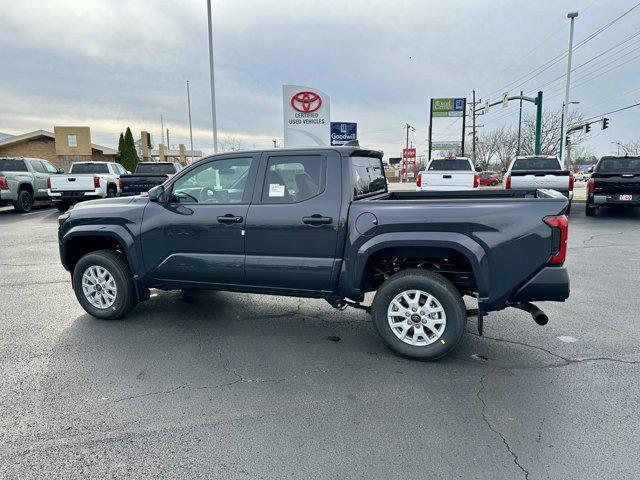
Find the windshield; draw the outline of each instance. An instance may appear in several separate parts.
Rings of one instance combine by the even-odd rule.
[[[386,180],[382,166],[381,159],[373,157],[351,157],[352,169],[352,179],[354,187],[354,198],[360,198],[375,193],[386,192]]]
[[[28,171],[26,166],[24,160],[14,159],[0,159],[0,171],[22,172],[26,172]]]
[[[537,157],[539,158],[526,158],[516,159],[513,165],[512,171],[520,170],[518,171],[531,171],[554,170],[561,170],[559,162],[557,158]]]
[[[78,164],[73,164],[70,169],[69,173],[76,174],[107,174],[109,173],[107,164],[91,163],[80,163]]]
[[[159,174],[157,175],[166,174],[172,174],[176,173],[176,169],[174,165],[170,163],[151,163],[139,164],[137,165],[135,173],[140,174]]]
[[[640,157],[603,157],[598,164],[596,168],[596,172],[621,172],[640,173]]]
[[[472,171],[471,164],[468,160],[464,159],[436,159],[432,160],[428,167],[428,171]]]

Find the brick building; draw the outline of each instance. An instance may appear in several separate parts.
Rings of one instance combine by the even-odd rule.
[[[114,149],[91,143],[90,127],[62,127],[54,126],[54,133],[43,130],[39,130],[16,136],[4,135],[0,136],[0,157],[34,157],[46,159],[56,166],[67,170],[72,162],[87,161],[115,161],[117,153]]]

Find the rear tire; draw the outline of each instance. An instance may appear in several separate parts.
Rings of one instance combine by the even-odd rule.
[[[99,319],[111,320],[121,318],[131,311],[137,304],[135,288],[131,272],[127,263],[123,256],[112,250],[100,250],[89,253],[81,258],[75,266],[73,274],[73,286],[77,299],[86,312]]]
[[[33,206],[33,197],[31,193],[27,190],[20,190],[18,193],[18,198],[14,205],[15,210],[19,213],[26,213],[30,212]]]
[[[66,212],[68,210],[69,206],[69,204],[62,202],[58,202],[60,203],[56,203],[56,208],[57,206],[58,211],[62,212]]]
[[[592,217],[596,215],[597,211],[597,207],[595,207],[591,206],[588,202],[586,202],[585,211],[585,215],[589,217]]]
[[[114,186],[110,185],[107,190],[107,197],[109,198],[116,197],[117,195],[117,188]]]
[[[436,360],[450,353],[457,345],[462,337],[466,320],[466,308],[458,290],[448,279],[436,273],[418,269],[408,269],[394,275],[384,282],[375,295],[371,310],[375,327],[385,343],[395,352],[402,356],[424,361]]]

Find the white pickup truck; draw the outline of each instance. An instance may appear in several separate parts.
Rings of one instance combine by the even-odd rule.
[[[69,174],[50,177],[48,184],[48,194],[61,212],[65,211],[72,204],[85,200],[117,196],[119,192],[118,182],[120,175],[128,173],[121,164],[113,162],[79,162],[71,164]]]
[[[473,164],[469,158],[463,157],[457,157],[455,158],[436,158],[431,160],[427,165],[426,169],[419,173],[416,184],[416,191],[442,191],[471,190],[479,188],[479,177]]]
[[[559,161],[556,156],[519,156],[512,161],[508,168],[503,170],[504,175],[503,182],[504,189],[525,189],[529,190],[544,189],[550,189],[555,190],[561,193],[570,200],[565,213],[569,213],[573,196],[574,182],[574,177],[570,171],[562,169]]]

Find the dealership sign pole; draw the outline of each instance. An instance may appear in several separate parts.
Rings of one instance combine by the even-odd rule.
[[[462,133],[460,145],[462,155],[464,155],[465,128],[466,98],[431,98],[430,102],[429,129],[429,151],[427,161],[430,161],[433,148],[432,133],[433,126],[432,126],[434,117],[462,117]]]
[[[293,85],[283,85],[283,112],[284,134],[284,146],[288,148],[318,146],[330,146],[330,97],[325,93],[312,87]]]

